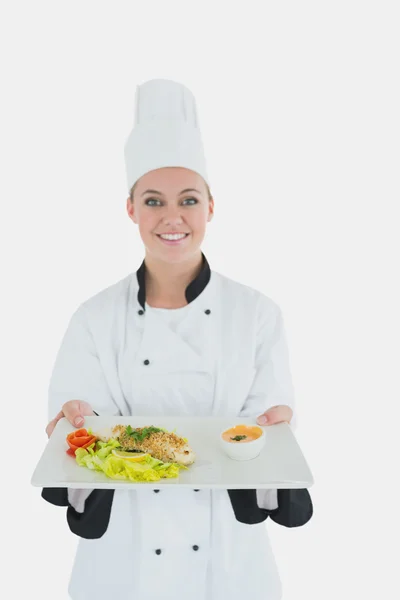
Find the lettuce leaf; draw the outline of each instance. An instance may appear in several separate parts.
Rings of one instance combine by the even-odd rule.
[[[106,442],[98,441],[86,449],[78,448],[75,452],[76,460],[78,465],[89,469],[103,472],[112,479],[125,480],[136,482],[157,481],[163,478],[171,478],[178,477],[180,469],[187,469],[187,467],[174,463],[165,463],[150,456],[145,457],[144,461],[138,462],[134,462],[117,457],[112,454],[113,448],[121,447],[119,443],[116,439],[112,438]]]

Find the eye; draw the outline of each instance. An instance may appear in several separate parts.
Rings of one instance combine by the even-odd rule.
[[[153,198],[149,198],[145,200],[145,204],[149,206],[160,206],[161,204],[161,200]],[[185,203],[189,202],[189,205],[194,205],[198,203],[197,199],[193,197],[189,198],[187,198],[182,202]]]

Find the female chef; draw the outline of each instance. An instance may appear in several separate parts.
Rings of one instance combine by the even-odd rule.
[[[49,387],[49,437],[59,419],[65,416],[75,427],[82,427],[86,415],[250,416],[266,425],[293,420],[293,392],[282,315],[278,306],[262,293],[230,279],[212,270],[201,248],[207,225],[214,215],[214,202],[210,191],[194,96],[185,86],[171,80],[155,79],[136,87],[135,126],[124,146],[129,194],[127,201],[127,215],[138,227],[145,249],[145,258],[136,271],[82,303],[73,314],[56,358]],[[144,486],[139,490],[109,490],[43,489],[42,496],[51,503],[67,507],[68,526],[80,539],[69,588],[72,600],[109,600],[110,596],[159,600],[186,597],[192,600],[241,600],[244,596],[256,599],[277,600],[281,597],[281,586],[264,522],[268,517],[287,527],[301,526],[312,517],[312,503],[307,490],[242,490],[167,488],[153,490]]]

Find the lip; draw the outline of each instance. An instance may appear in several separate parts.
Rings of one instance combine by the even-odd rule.
[[[168,232],[169,235],[180,234],[181,234],[185,233],[185,237],[182,238],[177,240],[165,240],[160,236],[164,234],[156,234],[156,235],[163,244],[171,246],[176,246],[181,244],[185,242],[189,236],[191,234],[184,232]]]

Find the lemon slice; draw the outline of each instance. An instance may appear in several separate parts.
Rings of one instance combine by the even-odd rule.
[[[112,450],[112,454],[116,457],[125,459],[130,461],[137,462],[144,461],[142,460],[150,454],[146,453],[139,453],[127,452],[119,450],[115,448]]]

